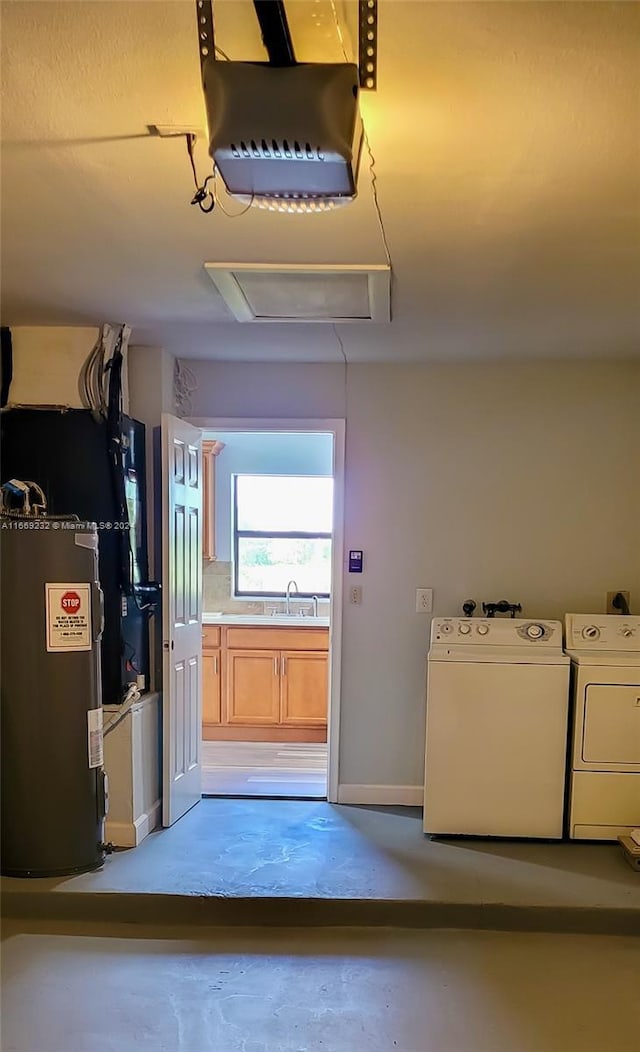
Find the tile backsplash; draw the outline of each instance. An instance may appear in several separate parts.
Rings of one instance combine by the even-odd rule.
[[[229,562],[205,560],[203,566],[203,612],[219,612],[227,614],[267,614],[284,612],[286,608],[285,600],[279,599],[271,599],[254,601],[232,598],[232,564]],[[291,599],[291,611],[297,613],[304,611],[310,614],[314,604],[309,600],[297,600]],[[320,600],[318,606],[320,616],[329,616],[329,600]]]

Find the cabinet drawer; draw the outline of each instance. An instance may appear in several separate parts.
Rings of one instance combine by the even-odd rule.
[[[328,650],[329,638],[329,630],[324,628],[248,627],[241,627],[229,626],[227,630],[227,647],[237,649],[252,649],[322,651]]]
[[[203,625],[202,635],[203,641],[203,649],[210,649],[219,647],[221,644],[221,630],[219,626]]]

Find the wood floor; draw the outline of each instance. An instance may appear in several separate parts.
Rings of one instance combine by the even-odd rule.
[[[324,798],[327,791],[327,745],[323,743],[296,743],[204,741],[202,755],[202,795],[223,795],[257,797],[281,797]]]

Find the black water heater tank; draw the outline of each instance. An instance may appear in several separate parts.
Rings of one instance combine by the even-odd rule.
[[[98,535],[93,527],[60,518],[0,516],[1,592],[1,868],[3,874],[17,876],[54,876],[89,870],[101,865],[104,857],[104,819],[106,807],[106,779],[103,771],[99,641],[102,630],[102,596],[98,581]]]

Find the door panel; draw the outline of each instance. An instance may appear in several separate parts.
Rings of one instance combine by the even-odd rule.
[[[202,713],[201,538],[201,431],[167,414],[163,414],[162,423],[163,641],[163,825],[171,825],[201,798],[201,778],[200,765]]]
[[[203,650],[203,723],[211,725],[221,724],[221,679],[220,670],[221,653],[219,648],[212,650]]]
[[[327,722],[328,694],[328,657],[326,653],[297,651],[282,652],[281,659],[281,708],[280,719],[283,724],[322,726]]]
[[[185,569],[182,558],[185,546],[185,508],[183,504],[175,503],[173,510],[174,523],[173,528],[173,564],[175,568],[175,583],[173,624],[186,625],[186,580]]]
[[[582,755],[583,761],[597,763],[640,763],[640,686],[612,685],[588,685],[586,692]]]
[[[189,578],[187,592],[188,610],[189,623],[200,622],[201,592],[202,557],[198,546],[201,542],[201,534],[202,528],[200,508],[189,507],[188,512],[188,525],[189,535],[187,548],[189,557]]]
[[[279,652],[244,650],[240,651],[228,650],[227,655],[227,722],[231,724],[252,724],[256,725],[277,724],[279,720],[280,681],[279,676]]]

